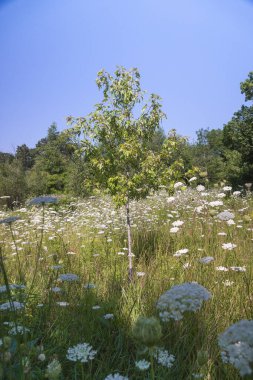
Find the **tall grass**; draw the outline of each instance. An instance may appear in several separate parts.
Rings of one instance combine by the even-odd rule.
[[[124,210],[115,210],[108,198],[90,198],[86,200],[75,200],[68,204],[25,208],[14,211],[22,218],[14,222],[0,225],[1,272],[0,305],[8,301],[18,301],[25,305],[21,310],[0,310],[1,358],[0,379],[45,379],[47,365],[54,359],[58,360],[62,367],[61,379],[92,379],[103,380],[107,375],[117,373],[132,379],[164,379],[187,380],[202,373],[204,379],[231,380],[240,378],[238,371],[231,366],[222,362],[217,337],[230,325],[242,319],[253,319],[252,276],[253,213],[251,196],[223,197],[223,206],[211,207],[208,203],[217,199],[217,191],[202,195],[192,189],[178,194],[173,202],[167,202],[168,194],[162,192],[141,202],[134,202],[130,205],[133,216],[134,281],[129,284],[127,272],[127,249]],[[161,294],[175,285],[195,281],[202,285],[213,295],[197,313],[185,313],[183,320],[162,323],[162,338],[158,344],[176,357],[172,368],[163,367],[154,360],[154,370],[140,371],[135,364],[135,360],[144,359],[150,360],[148,353],[133,336],[132,329],[139,316],[158,316],[156,303]],[[68,348],[84,342],[89,343],[97,352],[94,359],[82,364],[68,360],[66,356]],[[235,216],[233,226],[218,219],[217,214],[224,210],[230,210]],[[10,336],[10,323],[26,327],[30,331]],[[60,281],[60,274],[78,274],[78,281]],[[184,222],[177,233],[170,233],[172,223],[178,219]],[[232,243],[237,246],[231,250],[222,249],[222,243]],[[179,257],[174,256],[177,250],[188,248],[188,253]],[[206,264],[199,260],[211,255],[214,260]],[[25,288],[13,288],[12,284],[20,284],[21,279]],[[2,211],[1,218],[9,216]]]

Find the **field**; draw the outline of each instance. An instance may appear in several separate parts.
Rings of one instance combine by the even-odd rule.
[[[130,203],[133,246],[134,277],[131,283],[128,279],[127,236],[124,209],[116,210],[108,197],[92,197],[80,200],[60,197],[57,204],[40,204],[23,207],[12,212],[0,210],[0,251],[1,255],[0,292],[0,350],[1,356],[0,379],[93,379],[97,380],[112,379],[158,379],[186,380],[197,378],[216,380],[235,380],[247,375],[247,354],[252,355],[253,347],[237,348],[241,341],[233,342],[234,365],[222,361],[221,335],[228,327],[241,320],[253,320],[252,280],[253,272],[252,258],[253,246],[253,200],[250,193],[232,194],[229,189],[204,190],[189,189],[176,192],[172,198],[163,190],[142,201]],[[184,291],[190,291],[195,282],[203,286],[189,294],[190,301],[177,299],[177,306],[171,302],[159,309],[159,299],[167,290],[176,289],[182,296]],[[253,333],[249,328],[244,334],[246,341]],[[170,292],[162,299],[169,300]],[[186,283],[185,287],[173,287]]]

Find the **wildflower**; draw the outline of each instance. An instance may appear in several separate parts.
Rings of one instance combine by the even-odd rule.
[[[154,356],[158,363],[165,367],[170,368],[173,366],[175,360],[175,356],[174,355],[170,355],[167,350],[161,349],[162,348],[157,348],[154,354]]]
[[[77,274],[68,273],[66,274],[61,274],[58,279],[58,280],[70,282],[73,281],[77,281],[79,280],[79,276],[75,275]]]
[[[177,189],[184,186],[185,185],[181,182],[176,182],[174,185],[174,189]]]
[[[38,355],[38,360],[42,362],[45,361],[46,357],[47,356],[43,353],[42,353]]]
[[[220,198],[225,198],[226,196],[226,194],[224,193],[221,193],[217,194],[217,197]]]
[[[56,359],[54,359],[47,365],[46,374],[47,378],[50,380],[57,380],[59,377],[61,373],[62,369],[60,362]]]
[[[92,308],[92,310],[97,310],[101,309],[101,306],[97,305],[94,305]]]
[[[142,359],[144,360],[136,361],[135,364],[136,366],[139,370],[144,371],[142,370],[147,370],[150,366],[150,362],[146,361],[148,360]]]
[[[27,328],[23,326],[19,325],[13,327],[8,331],[9,335],[22,335],[29,332],[31,331]]]
[[[193,177],[189,179],[189,181],[190,183],[197,180],[197,177]]]
[[[55,303],[62,307],[65,307],[69,305],[69,303],[64,301],[59,301],[61,302],[57,302]]]
[[[207,264],[213,261],[215,259],[213,257],[209,256],[205,257],[204,257],[200,259],[199,260],[200,263]]]
[[[128,377],[122,376],[118,373],[114,373],[116,374],[110,374],[107,376],[106,377],[104,380],[128,380]]]
[[[229,219],[227,222],[228,225],[233,225],[236,223],[232,220],[234,219]]]
[[[55,293],[59,293],[63,290],[59,287],[53,287],[52,286],[51,291]]]
[[[102,317],[107,320],[112,319],[114,319],[114,315],[112,314],[108,314],[110,313],[106,314]]]
[[[237,245],[232,243],[223,243],[222,246],[223,249],[226,250],[232,250],[237,247]]]
[[[86,343],[80,343],[75,346],[68,348],[67,355],[66,354],[67,359],[77,362],[78,361],[83,363],[87,363],[89,360],[93,360],[97,352],[98,351],[93,350],[92,346]]]
[[[232,190],[232,187],[230,186],[225,186],[224,188],[223,186],[223,191],[224,191],[228,192]]]
[[[179,220],[175,221],[172,223],[173,227],[179,227],[183,225],[185,223],[182,221]]]
[[[183,318],[183,313],[186,311],[195,311],[199,310],[204,300],[208,300],[211,296],[210,292],[207,289],[195,282],[190,283],[184,283],[180,285],[176,285],[162,295],[160,297],[157,303],[157,308],[160,312],[159,315],[161,319],[165,322],[169,321],[169,319],[180,320]]]
[[[25,285],[19,284],[9,284],[9,289],[12,290],[21,289],[25,289]],[[4,286],[0,286],[0,293],[6,292],[7,290],[7,289],[6,285],[2,285]]]
[[[177,251],[176,252],[173,256],[176,257],[180,257],[188,253],[189,251],[189,249],[185,248],[183,249],[181,249]]]
[[[170,229],[170,233],[177,233],[179,231],[179,227],[173,227]]]
[[[0,224],[10,224],[20,219],[20,217],[16,216],[10,216],[12,217],[8,217],[0,220]]]
[[[241,376],[250,375],[252,371],[251,365],[253,361],[253,320],[242,320],[230,326],[224,333],[219,335],[218,341],[221,351],[221,356],[224,363],[229,363],[239,370]]]
[[[234,196],[240,196],[241,195],[241,191],[235,191],[231,194]]]
[[[141,277],[145,276],[145,272],[136,272],[137,277]]]
[[[205,190],[205,186],[201,185],[198,185],[196,188],[197,191],[200,192],[204,191]]]
[[[52,203],[50,204],[56,203],[58,202],[58,198],[49,196],[42,196],[34,198],[28,202],[28,205],[40,205],[47,204]]]
[[[231,286],[234,284],[234,281],[233,281],[226,280],[222,282],[224,286],[228,286],[226,287]]]
[[[228,211],[222,211],[224,212],[220,212],[217,216],[218,219],[223,221],[227,221],[234,218],[235,216],[234,214]]]
[[[58,270],[62,268],[64,266],[60,265],[55,265],[51,266],[51,269],[54,270]]]
[[[219,266],[214,268],[218,271],[222,271],[226,272],[230,270],[229,269],[223,266]]]
[[[233,271],[240,272],[246,272],[246,267],[244,266],[245,267],[233,266],[229,268]]]
[[[209,202],[209,204],[211,207],[215,207],[222,206],[223,205],[223,201],[215,200],[217,201],[213,201]]]
[[[12,309],[18,310],[24,308],[24,304],[17,301],[9,302],[9,301],[0,305],[0,310],[14,310]]]
[[[169,203],[173,202],[176,198],[172,196],[167,198],[167,202]]]
[[[187,269],[191,267],[191,264],[188,262],[183,264],[183,269]]]

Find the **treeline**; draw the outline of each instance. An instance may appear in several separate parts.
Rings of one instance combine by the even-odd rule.
[[[79,149],[79,141],[72,141],[65,132],[60,133],[54,122],[48,129],[47,136],[38,141],[34,149],[24,144],[17,147],[15,154],[0,152],[0,197],[10,196],[10,202],[16,201],[21,202],[29,196],[36,196],[44,194],[72,194],[78,196],[90,195],[90,191],[85,184],[85,180],[90,173],[83,154]],[[197,133],[196,142],[192,143],[185,141],[182,145],[179,156],[174,159],[181,159],[184,164],[184,173],[197,174],[202,181],[207,182],[212,186],[217,183],[225,181],[235,188],[247,182],[253,182],[253,104],[253,71],[241,85],[241,91],[245,96],[245,102],[251,102],[249,106],[243,105],[239,111],[235,112],[231,120],[221,129],[200,129]],[[155,151],[160,150],[166,136],[161,128],[150,143],[150,149]]]

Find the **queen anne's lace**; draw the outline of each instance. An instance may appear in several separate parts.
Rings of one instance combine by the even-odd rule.
[[[69,360],[77,362],[78,361],[84,363],[88,362],[89,360],[93,360],[97,352],[98,351],[93,350],[91,346],[89,344],[85,343],[81,343],[69,348],[66,356]]]
[[[224,333],[220,334],[218,340],[221,351],[221,355],[223,362],[232,364],[236,368],[239,370],[241,376],[249,375],[253,372],[250,364],[253,363],[253,320],[241,320],[228,328]]]
[[[183,313],[187,311],[195,311],[199,310],[204,300],[208,300],[212,295],[202,286],[197,283],[193,282],[191,283],[186,283],[179,285],[174,286],[169,290],[162,295],[160,297],[157,303],[157,308],[160,312],[159,314],[161,319],[165,322],[169,321],[169,319],[180,320],[183,318]]]

